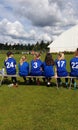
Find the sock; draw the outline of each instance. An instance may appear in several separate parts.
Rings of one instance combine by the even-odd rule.
[[[74,82],[74,89],[76,89],[76,82]]]

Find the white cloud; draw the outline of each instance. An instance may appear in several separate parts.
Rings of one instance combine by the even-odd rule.
[[[41,0],[43,1],[37,0],[33,0],[33,2],[30,0],[18,0],[14,2],[12,1],[11,1],[14,7],[15,6],[17,5],[17,9],[16,7],[15,10],[18,14],[18,15],[22,15],[24,18],[29,19],[34,26],[38,26],[42,27],[47,26],[51,26],[59,24],[69,25],[70,23],[72,24],[76,24],[78,21],[75,22],[76,18],[75,19],[75,14],[73,6],[73,2],[70,0],[66,1],[66,0],[61,1],[63,0]],[[69,18],[70,15],[70,20]]]
[[[61,21],[61,13],[58,5],[56,4],[58,3],[52,3],[50,4],[48,0],[41,0],[43,1],[37,0],[33,0],[33,3],[31,0],[27,1],[24,1],[24,0],[18,4],[21,4],[22,3],[21,9],[20,6],[17,8],[17,12],[21,14],[22,14],[22,16],[27,18],[31,21],[34,26],[39,26],[44,27],[42,26],[46,26],[50,25],[48,26],[54,25],[58,22]]]
[[[14,1],[12,0],[4,0],[0,1],[0,39],[6,40],[17,41],[27,41],[33,42],[31,41],[36,41],[39,39],[47,40],[48,41],[52,40],[60,34],[65,30],[71,26],[78,24],[78,6],[77,8],[78,3],[77,1],[71,0],[40,0],[18,0]]]
[[[38,40],[51,41],[51,40],[50,36],[46,33],[42,34],[38,37]]]
[[[9,41],[7,40],[11,40],[11,41],[16,39],[16,41],[21,41],[22,39],[22,41],[30,39],[33,39],[33,41],[35,36],[34,35],[36,34],[34,30],[32,30],[28,33],[26,33],[25,29],[24,31],[24,26],[18,21],[13,22],[13,23],[9,21],[6,19],[5,19],[1,21],[0,24],[0,34],[3,39],[2,35],[3,36],[5,37],[6,35],[6,40]]]

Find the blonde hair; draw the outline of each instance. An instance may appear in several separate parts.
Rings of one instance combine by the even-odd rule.
[[[20,60],[20,61],[21,66],[26,59],[26,56],[23,55]]]
[[[26,60],[26,56],[23,55],[21,58],[24,62]]]
[[[58,57],[59,60],[64,59],[65,59],[65,56],[63,52],[59,52]]]
[[[39,59],[40,57],[40,53],[36,52],[34,55],[35,60],[36,59]]]

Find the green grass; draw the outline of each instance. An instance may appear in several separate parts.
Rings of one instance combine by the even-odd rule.
[[[77,130],[78,128],[78,90],[68,89],[62,87],[58,89],[54,86],[49,88],[44,85],[36,86],[38,85],[27,85],[19,84],[18,88],[8,88],[8,86],[7,84],[3,84],[1,88],[0,86],[0,130]],[[6,55],[0,55],[0,62],[1,62],[0,66],[2,66],[5,56]],[[69,61],[72,56],[70,55],[66,55],[67,62],[70,62]],[[16,60],[17,58],[17,63],[19,62],[20,56],[21,55],[15,55]],[[33,58],[29,56],[28,56],[28,61],[31,61],[29,60]],[[69,71],[69,64],[67,63],[67,68]],[[19,79],[23,82],[23,78]],[[54,58],[56,57],[54,54]],[[44,59],[44,57],[41,58]]]
[[[57,89],[53,87],[48,88],[44,86],[22,86],[22,85],[17,88],[9,88],[5,85],[0,88],[0,129],[3,130],[77,130],[78,128],[78,91],[61,88],[58,91]]]

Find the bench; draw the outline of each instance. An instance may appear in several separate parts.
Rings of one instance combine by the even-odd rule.
[[[58,89],[59,85],[57,81],[58,78],[65,79],[66,78],[70,79],[70,84],[69,88],[71,88],[72,83],[72,79],[78,79],[78,77],[73,77],[69,76],[63,77],[57,77],[57,78],[54,76],[51,77],[51,78],[56,80],[56,86]],[[0,86],[1,86],[4,79],[5,77],[9,78],[7,77],[23,77],[17,74],[16,75],[12,75],[2,74],[0,73],[1,80],[0,81]],[[26,76],[26,78],[35,78],[37,79],[40,78],[38,79],[42,78],[42,79],[46,77],[44,76]],[[75,89],[75,86],[74,87]]]

